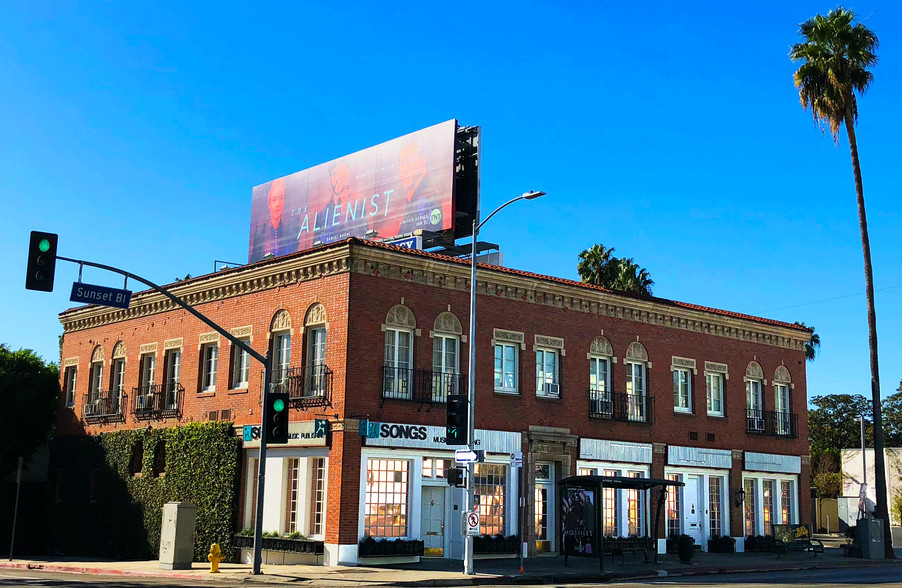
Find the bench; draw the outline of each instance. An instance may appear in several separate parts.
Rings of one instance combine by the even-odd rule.
[[[773,524],[774,550],[778,555],[792,551],[805,551],[812,552],[816,558],[817,554],[825,552],[823,543],[819,540],[812,538],[807,525],[801,524]]]
[[[631,537],[628,538],[604,539],[602,543],[602,552],[601,557],[610,556],[613,564],[615,556],[621,556],[621,564],[624,564],[624,555],[628,553],[643,553],[646,562],[647,561],[649,552],[654,550],[653,540],[645,537]]]

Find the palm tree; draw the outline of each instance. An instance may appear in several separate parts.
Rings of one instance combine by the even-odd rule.
[[[884,519],[885,535],[884,539],[886,558],[894,558],[890,532],[885,474],[876,328],[873,281],[864,197],[855,128],[858,115],[856,94],[863,94],[874,79],[868,68],[876,64],[878,40],[875,34],[861,23],[854,23],[855,13],[840,7],[829,12],[826,17],[818,15],[801,24],[799,31],[804,40],[791,46],[790,59],[803,62],[793,76],[799,92],[800,102],[805,110],[810,108],[815,121],[823,131],[827,125],[836,144],[839,140],[839,129],[845,124],[850,147],[856,191],[865,270],[868,316],[875,455],[876,517]]]
[[[610,262],[615,248],[608,249],[603,244],[597,244],[579,254],[579,261],[577,266],[577,270],[583,282],[603,286],[609,281],[610,275]]]
[[[821,343],[820,340],[819,335],[815,333],[815,327],[809,327],[803,322],[796,322],[796,324],[809,330],[810,332],[810,336],[809,340],[805,345],[805,356],[807,361],[812,361],[815,359]]]
[[[651,287],[654,283],[646,269],[639,267],[632,258],[618,259],[617,277],[611,288],[629,292],[646,295],[651,295]]]

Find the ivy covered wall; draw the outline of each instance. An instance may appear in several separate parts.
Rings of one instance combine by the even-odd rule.
[[[48,484],[47,540],[50,553],[124,558],[158,558],[163,504],[176,501],[189,502],[197,507],[195,543],[195,561],[204,561],[212,543],[218,542],[227,561],[237,557],[231,536],[236,531],[242,441],[233,435],[231,422],[191,423],[177,428],[125,430],[93,436],[62,437],[52,440]]]

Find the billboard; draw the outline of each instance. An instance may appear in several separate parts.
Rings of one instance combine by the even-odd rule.
[[[417,229],[436,231],[454,229],[454,189],[457,122],[450,120],[332,161],[256,186],[252,193],[251,220],[248,263],[254,263],[270,253],[280,256],[354,236],[363,238],[368,231],[375,231],[380,239],[410,234]]]

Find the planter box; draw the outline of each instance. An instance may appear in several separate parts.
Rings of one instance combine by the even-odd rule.
[[[320,555],[324,554],[324,542],[302,539],[291,539],[285,538],[265,537],[262,541],[262,549],[264,550],[303,554]],[[234,535],[234,547],[250,549],[254,549],[254,540],[253,536],[239,535]]]
[[[424,552],[424,541],[420,540],[406,540],[402,539],[392,540],[388,539],[384,540],[377,540],[365,539],[359,543],[359,557],[386,557],[409,556],[422,556]]]
[[[498,554],[518,554],[520,547],[520,540],[518,536],[514,536],[500,537],[488,535],[474,536],[474,553],[481,554],[489,554],[493,553]]]

